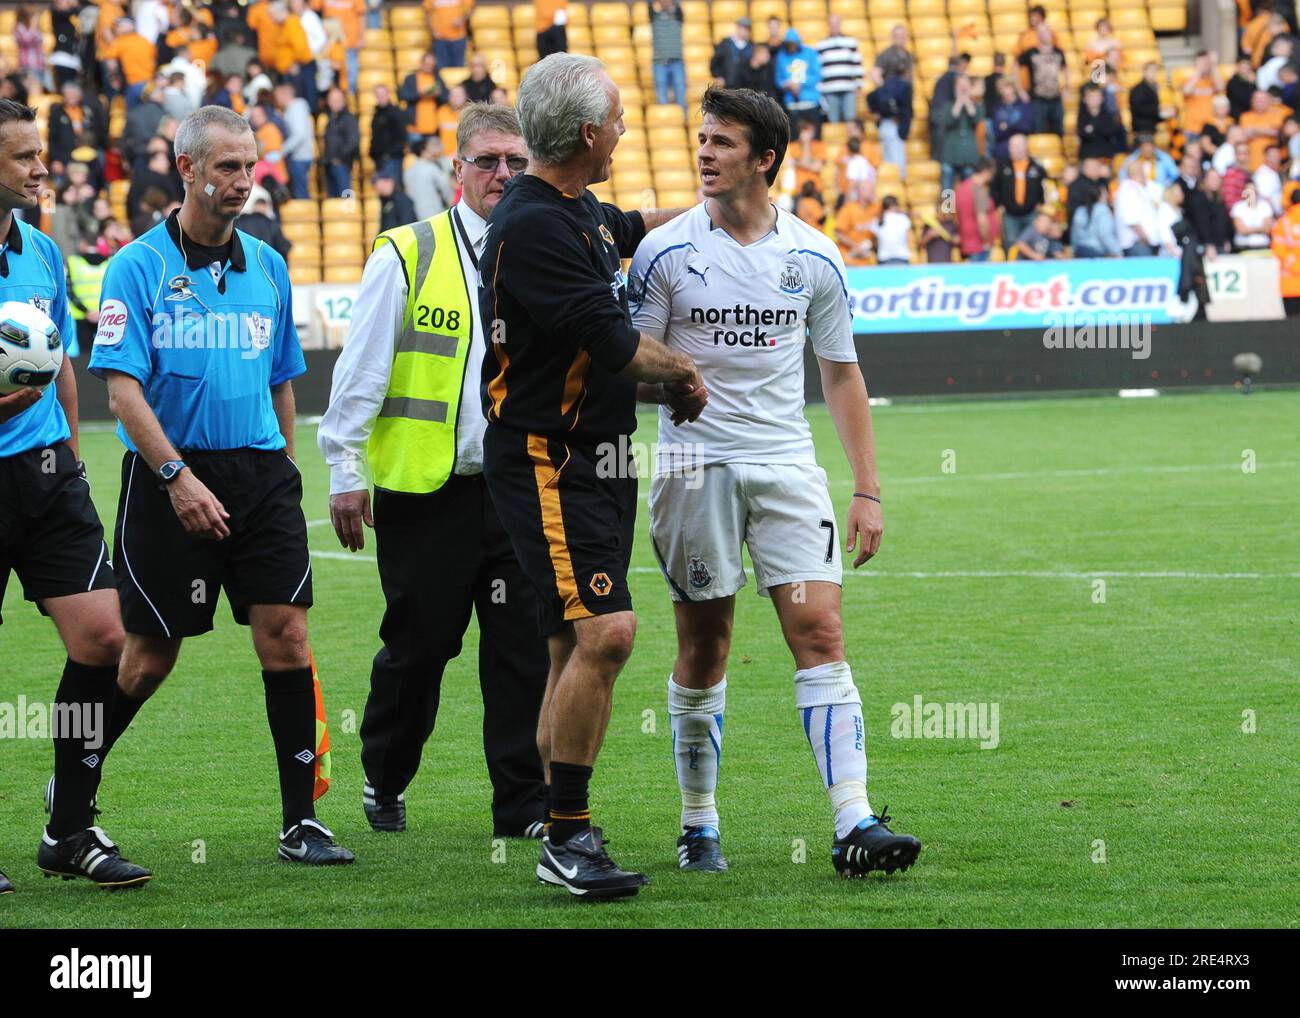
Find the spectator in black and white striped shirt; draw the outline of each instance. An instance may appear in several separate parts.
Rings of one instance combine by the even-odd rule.
[[[841,16],[832,12],[828,18],[829,35],[815,45],[821,61],[823,77],[820,86],[828,111],[828,118],[832,123],[855,120],[858,95],[864,84],[864,73],[857,39],[841,34]]]

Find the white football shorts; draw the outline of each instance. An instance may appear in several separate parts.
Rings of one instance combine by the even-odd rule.
[[[826,473],[817,464],[776,464],[722,463],[682,472],[681,476],[656,476],[652,481],[649,503],[651,532],[655,553],[675,601],[709,600],[733,595],[747,583],[742,556],[742,543],[748,546],[761,596],[768,596],[772,586],[799,581],[827,581],[842,585],[842,566],[838,527],[828,490]]]

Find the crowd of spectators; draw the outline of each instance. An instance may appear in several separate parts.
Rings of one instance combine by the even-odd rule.
[[[1273,250],[1300,301],[1300,211],[1291,211],[1300,178],[1300,123],[1294,114],[1300,59],[1293,4],[1240,0],[1240,61],[1223,69],[1215,53],[1200,53],[1180,84],[1181,110],[1162,100],[1165,73],[1153,62],[1125,89],[1123,51],[1106,17],[1082,50],[1088,73],[1075,82],[1047,10],[1031,5],[1015,50],[993,56],[993,73],[976,75],[955,31],[947,71],[935,79],[924,107],[916,102],[916,60],[906,24],[893,27],[888,44],[869,61],[833,10],[815,39],[774,17],[759,26],[741,16],[714,49],[707,71],[718,84],[763,90],[781,104],[790,118],[792,138],[778,198],[796,214],[835,237],[849,265],[953,260],[1087,258]],[[47,42],[38,5],[20,7],[14,27],[16,66],[0,68],[0,93],[21,100],[49,94],[48,131],[52,191],[58,214],[44,220],[67,256],[99,257],[162,220],[182,198],[171,146],[179,120],[199,105],[215,102],[248,117],[257,141],[259,186],[246,211],[252,226],[274,238],[276,211],[285,199],[352,194],[363,150],[375,167],[369,183],[379,200],[381,225],[436,214],[457,199],[451,163],[459,114],[469,102],[508,101],[482,54],[470,52],[471,0],[422,0],[430,46],[417,65],[372,88],[368,137],[358,118],[359,58],[365,29],[380,24],[382,0],[218,0],[200,5],[171,0],[52,0]],[[689,108],[681,0],[647,0],[654,99]],[[909,143],[918,131],[938,169],[939,201],[912,209],[907,204]],[[540,0],[535,5],[538,55],[567,49],[567,0]],[[1069,159],[1051,169],[1033,155],[1038,136],[1063,138],[1070,125]],[[115,181],[129,181],[123,214],[114,216],[105,189]],[[126,120],[110,138],[110,112],[119,96]],[[826,124],[836,125],[834,145],[823,140]],[[447,87],[446,70],[464,68]]]

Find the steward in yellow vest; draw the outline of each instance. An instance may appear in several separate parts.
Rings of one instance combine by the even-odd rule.
[[[75,322],[78,345],[88,350],[97,328],[101,290],[108,263],[108,255],[93,253],[88,255],[72,254],[66,261],[68,298],[70,314]],[[75,357],[78,351],[71,351]]]
[[[427,220],[389,230],[375,239],[374,250],[390,243],[404,264],[408,293],[403,329],[398,335],[388,388],[367,446],[375,485],[384,490],[420,494],[438,491],[452,473],[455,463],[457,422],[472,331],[471,295],[461,267],[461,239],[457,237],[449,210]],[[481,413],[480,407],[466,407],[467,412]]]

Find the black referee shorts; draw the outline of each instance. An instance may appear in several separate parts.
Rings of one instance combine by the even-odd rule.
[[[54,446],[0,458],[0,604],[3,600],[10,571],[18,573],[26,599],[36,602],[43,612],[42,600],[115,587],[115,580],[99,516],[92,501],[88,482],[81,477],[71,448],[63,441]]]
[[[224,589],[238,624],[248,625],[248,606],[260,604],[312,605],[312,580],[305,519],[301,508],[302,488],[300,472],[284,451],[235,450],[214,452],[185,451],[180,454],[197,478],[204,483],[227,510],[230,536],[220,541],[188,534],[175,513],[166,487],[137,452],[124,455],[115,540],[116,570],[126,632],[175,639],[211,631],[219,592]]]
[[[627,577],[631,557],[638,495],[637,477],[630,453],[619,453],[607,446],[582,447],[496,425],[488,425],[484,441],[484,475],[496,509],[525,575],[538,593],[540,634],[550,637],[573,620],[633,609]]]

